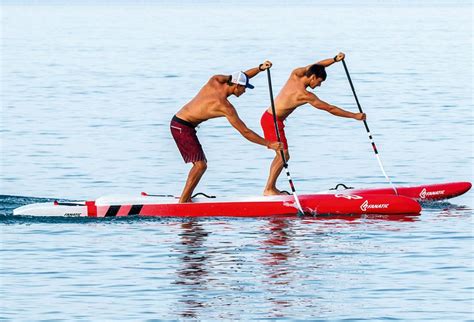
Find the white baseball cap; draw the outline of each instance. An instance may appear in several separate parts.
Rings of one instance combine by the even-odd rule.
[[[255,87],[249,83],[249,79],[248,77],[244,72],[240,71],[238,72],[236,72],[232,73],[231,77],[231,81],[232,83],[242,85],[246,87],[247,88],[253,89]]]

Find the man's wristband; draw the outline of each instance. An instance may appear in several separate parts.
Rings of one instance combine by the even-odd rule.
[[[336,56],[334,56],[333,60],[334,58],[334,62],[338,62],[337,58],[337,54]]]
[[[263,71],[265,69],[260,68],[264,65],[262,64],[261,63],[258,67],[259,71]]]

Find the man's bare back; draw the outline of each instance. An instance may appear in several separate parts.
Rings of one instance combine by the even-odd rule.
[[[230,76],[220,75],[215,75],[209,79],[209,81],[205,84],[194,98],[180,109],[176,114],[176,116],[193,124],[196,125],[202,122],[213,118],[222,117],[229,113],[229,110],[234,108],[228,100],[228,94],[227,92],[228,88],[227,83]]]

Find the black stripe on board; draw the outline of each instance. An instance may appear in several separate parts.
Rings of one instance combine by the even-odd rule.
[[[105,217],[112,217],[117,215],[118,211],[119,211],[121,206],[110,206],[105,215]]]
[[[129,212],[128,213],[129,216],[138,215],[139,215],[141,210],[143,206],[144,205],[132,205],[132,206]]]

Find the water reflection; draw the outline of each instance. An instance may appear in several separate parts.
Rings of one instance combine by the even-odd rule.
[[[190,219],[179,224],[180,230],[175,248],[178,253],[179,264],[174,280],[175,290],[179,295],[177,306],[172,309],[183,319],[199,319],[203,316],[212,316],[212,312],[222,306],[227,306],[226,317],[239,318],[239,312],[234,311],[235,307],[242,303],[255,301],[254,309],[258,308],[267,317],[276,318],[285,317],[289,311],[311,308],[311,312],[327,312],[331,310],[330,299],[316,298],[300,298],[297,293],[303,296],[317,287],[328,284],[326,271],[333,269],[334,261],[328,259],[342,257],[346,267],[359,267],[358,256],[367,252],[368,242],[352,243],[351,226],[370,225],[375,231],[384,230],[388,231],[401,228],[389,221],[410,222],[418,219],[412,216],[373,216],[338,216],[306,218],[302,220],[294,218],[277,218],[243,221],[229,219],[222,221],[199,219]]]
[[[209,273],[207,267],[209,260],[209,256],[204,245],[208,235],[208,233],[199,221],[192,220],[181,223],[180,244],[179,250],[181,251],[180,258],[182,266],[176,273],[177,277],[175,284],[184,286],[181,290],[182,299],[179,301],[184,304],[184,308],[180,311],[180,315],[184,318],[197,318],[200,309],[204,307],[204,303],[200,295],[205,294],[207,289],[207,284]]]
[[[280,219],[270,219],[267,224],[260,231],[268,234],[268,238],[263,241],[261,249],[264,251],[261,261],[264,265],[276,270],[267,276],[272,279],[278,278],[284,276],[289,272],[285,269],[281,270],[282,266],[288,261],[288,259],[296,255],[297,251],[294,246],[288,245],[294,233],[291,226],[292,224],[290,220]]]
[[[345,232],[353,230],[350,226],[371,225],[377,230],[391,230],[395,227],[389,222],[412,222],[419,219],[410,215],[397,215],[391,216],[379,215],[362,216],[332,216],[307,218],[302,220],[288,219],[269,219],[259,232],[265,235],[265,239],[261,241],[259,261],[262,265],[262,283],[268,308],[268,317],[279,318],[287,316],[287,312],[310,309],[312,313],[332,311],[331,300],[319,297],[303,298],[296,296],[299,290],[307,288],[313,290],[326,283],[327,270],[332,270],[333,262],[327,258],[335,258],[336,253],[344,252],[348,254],[345,260],[348,267],[358,267],[357,256],[351,256],[350,253],[366,252],[367,243],[360,245],[349,244],[344,241],[345,237],[337,236],[338,232]],[[344,273],[335,279],[345,280]]]
[[[288,263],[291,259],[297,257],[300,252],[296,246],[291,243],[295,234],[293,227],[294,221],[282,219],[270,219],[266,225],[259,232],[267,234],[267,238],[262,241],[261,245],[262,255],[259,260],[264,266],[263,272],[266,278],[263,279],[263,282],[266,286],[266,299],[271,305],[271,316],[275,318],[284,317],[285,313],[281,310],[292,306],[291,302],[286,296],[282,296],[291,289],[291,285],[294,281],[292,274],[292,267]]]

